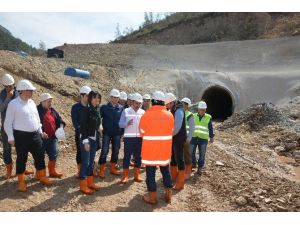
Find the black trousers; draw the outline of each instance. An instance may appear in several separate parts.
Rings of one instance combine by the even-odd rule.
[[[186,140],[185,139],[181,139],[173,138],[172,143],[172,150],[171,161],[170,165],[173,166],[178,166],[178,170],[185,170],[184,155],[184,144]]]
[[[76,151],[76,160],[77,164],[81,164],[81,155],[80,140],[80,132],[77,132],[76,130],[75,135]]]
[[[38,131],[34,132],[29,132],[14,130],[14,134],[16,151],[17,155],[16,164],[16,174],[20,174],[25,172],[28,155],[29,151],[32,155],[34,160],[34,164],[36,169],[39,170],[45,169],[45,151],[43,147],[43,144],[41,136],[39,132]]]

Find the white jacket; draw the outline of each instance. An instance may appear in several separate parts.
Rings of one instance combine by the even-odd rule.
[[[142,109],[138,109],[138,110],[136,113],[132,107],[130,107],[123,110],[119,123],[120,128],[125,128],[124,133],[124,137],[140,137],[139,127],[141,116],[146,112]],[[128,126],[128,122],[132,119],[133,119],[133,124]]]

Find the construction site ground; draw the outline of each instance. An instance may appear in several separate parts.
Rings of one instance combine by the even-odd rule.
[[[30,174],[26,179],[29,190],[25,193],[17,192],[17,177],[8,180],[4,180],[5,167],[2,157],[2,149],[0,149],[0,211],[23,211],[27,212],[44,211],[126,211],[130,212],[145,211],[241,211],[300,211],[300,122],[300,101],[299,96],[284,107],[265,104],[255,105],[236,114],[231,118],[223,122],[214,122],[215,132],[215,140],[213,144],[209,144],[207,149],[205,172],[200,176],[193,171],[191,179],[187,181],[183,190],[173,192],[172,204],[166,204],[163,199],[163,193],[162,178],[157,170],[157,179],[159,200],[157,205],[153,206],[144,203],[142,197],[147,191],[145,182],[139,183],[133,182],[133,172],[131,167],[130,174],[131,178],[129,183],[125,185],[120,185],[120,177],[112,176],[106,170],[106,179],[95,178],[96,182],[102,189],[89,196],[82,194],[79,190],[79,181],[75,176],[77,170],[75,158],[76,152],[74,140],[74,133],[71,122],[70,110],[75,101],[80,86],[87,84],[103,93],[102,105],[108,100],[108,93],[114,86],[129,92],[133,90],[120,83],[120,69],[116,69],[109,64],[97,65],[92,63],[70,62],[51,59],[30,57],[26,58],[20,58],[14,53],[6,51],[0,51],[0,74],[7,72],[14,76],[17,81],[24,78],[30,79],[37,88],[33,98],[38,104],[38,97],[43,92],[50,92],[54,97],[54,106],[66,122],[67,141],[59,143],[60,151],[58,161],[58,169],[65,175],[60,179],[55,179],[56,183],[50,187],[43,186]],[[88,80],[63,76],[63,69],[70,65],[84,67],[95,75]],[[122,169],[123,148],[122,143],[119,164]],[[29,168],[34,169],[31,155],[27,164]],[[145,170],[142,170],[142,176],[145,180]],[[15,151],[13,147],[13,158],[15,163]],[[118,52],[112,56],[118,58]],[[100,153],[97,152],[96,162]]]

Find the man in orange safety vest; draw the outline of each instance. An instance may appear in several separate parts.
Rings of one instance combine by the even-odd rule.
[[[142,151],[141,153],[142,161],[146,166],[146,179],[147,189],[149,194],[144,196],[144,202],[151,204],[157,204],[157,197],[155,175],[157,167],[159,165],[163,178],[163,182],[165,189],[165,200],[167,203],[171,203],[172,189],[172,182],[169,167],[171,157],[172,141],[172,135],[174,127],[174,118],[172,114],[166,110],[166,108],[164,105],[165,97],[164,93],[160,91],[153,92],[152,103],[152,107],[149,108],[141,118],[140,125],[140,132],[143,139],[142,144]]]

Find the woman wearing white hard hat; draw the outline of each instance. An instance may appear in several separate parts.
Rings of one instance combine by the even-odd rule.
[[[29,80],[22,80],[18,82],[16,90],[19,91],[19,96],[8,104],[6,116],[4,124],[4,128],[8,136],[8,141],[11,145],[15,145],[17,154],[16,173],[18,177],[19,185],[18,190],[24,193],[27,189],[25,179],[25,171],[28,153],[31,152],[37,172],[37,176],[41,183],[45,185],[50,185],[54,183],[46,177],[46,173],[42,138],[46,138],[47,136],[42,130],[41,124],[37,108],[32,98],[33,93],[36,89]]]
[[[101,188],[94,183],[93,169],[94,165],[94,160],[97,148],[97,132],[100,128],[101,120],[99,112],[97,108],[101,102],[101,94],[95,91],[91,91],[88,96],[88,106],[83,109],[80,114],[80,134],[81,156],[81,165],[79,177],[80,181],[80,191],[86,194],[92,194],[94,190],[98,190]]]
[[[75,139],[77,153],[76,151],[77,174],[77,177],[79,177],[80,168],[81,164],[80,142],[80,112],[85,108],[83,107],[87,107],[88,101],[88,94],[90,93],[91,89],[90,87],[85,85],[86,86],[82,86],[79,91],[80,93],[80,100],[72,106],[71,111],[71,117],[73,126],[75,130]]]
[[[53,97],[48,93],[42,93],[40,97],[40,103],[37,107],[42,125],[42,130],[47,134],[47,138],[43,139],[43,145],[46,152],[49,158],[48,165],[49,175],[50,177],[54,177],[61,178],[63,174],[56,171],[56,163],[58,155],[58,150],[56,132],[60,127],[64,127],[66,125],[59,114],[52,106],[52,101]]]
[[[194,168],[198,163],[198,168],[197,172],[200,176],[202,174],[202,170],[205,164],[205,158],[208,141],[208,139],[210,139],[210,143],[213,143],[214,134],[212,122],[212,116],[207,113],[206,112],[207,106],[206,102],[202,101],[201,100],[198,104],[198,112],[194,114],[195,127],[195,131],[191,142],[192,156],[192,161]],[[197,163],[196,156],[196,150],[198,146],[199,152],[199,158]]]
[[[7,107],[10,101],[14,99],[18,96],[18,92],[16,91],[14,78],[9,74],[5,74],[2,78],[2,83],[4,87],[0,94],[0,102],[1,122],[1,134],[3,146],[3,159],[6,166],[6,173],[5,178],[7,179],[11,178],[13,166],[11,154],[11,146],[8,142],[8,138],[6,133],[4,130],[4,124]]]

